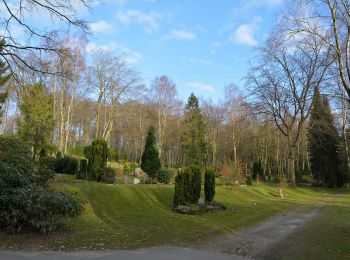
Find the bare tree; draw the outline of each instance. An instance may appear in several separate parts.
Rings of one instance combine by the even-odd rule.
[[[295,164],[297,144],[301,135],[304,124],[309,114],[313,99],[313,91],[315,87],[319,87],[323,81],[327,70],[331,63],[331,51],[323,42],[316,37],[304,37],[298,34],[289,35],[283,28],[282,30],[273,33],[274,35],[269,38],[265,47],[259,50],[260,56],[258,65],[252,67],[248,75],[249,82],[252,87],[253,102],[256,106],[257,112],[266,113],[272,118],[280,132],[285,136],[288,146],[288,173],[290,184],[295,187]]]
[[[111,132],[113,128],[114,120],[117,115],[117,109],[119,104],[131,97],[135,90],[139,85],[140,80],[139,73],[132,67],[128,63],[124,56],[119,57],[113,56],[109,51],[99,51],[94,54],[93,61],[93,65],[91,68],[91,73],[93,90],[97,95],[96,122],[96,130],[95,135],[96,137],[100,136],[109,141]]]
[[[77,29],[84,33],[88,32],[87,24],[82,20],[78,18],[78,10],[83,7],[87,9],[91,0],[21,0],[14,3],[10,1],[2,0],[0,4],[2,10],[2,14],[0,20],[0,26],[2,34],[0,37],[4,42],[4,47],[0,55],[7,63],[12,71],[15,72],[14,66],[17,66],[37,72],[46,73],[54,73],[49,70],[50,66],[44,67],[40,64],[32,64],[28,62],[25,57],[32,55],[36,56],[40,58],[45,54],[49,53],[57,55],[62,55],[62,50],[57,35],[59,31],[53,32],[54,28],[58,28],[64,24],[69,27]],[[30,20],[30,16],[35,14],[39,17],[47,17],[49,21],[44,26],[34,25]],[[52,31],[44,30],[51,21]],[[25,35],[17,36],[15,31],[20,31],[25,32]],[[39,62],[44,62],[41,58]]]
[[[166,135],[167,125],[168,119],[174,108],[176,104],[176,98],[177,94],[175,85],[169,77],[162,75],[164,76],[156,77],[154,80],[151,87],[151,92],[155,103],[157,107],[158,121],[158,146],[160,157],[162,156],[164,137]]]

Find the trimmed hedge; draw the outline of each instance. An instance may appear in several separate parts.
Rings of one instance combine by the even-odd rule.
[[[205,193],[205,200],[207,203],[211,203],[212,202],[215,195],[215,170],[213,169],[207,169],[205,173],[204,189]]]
[[[85,157],[88,159],[88,172],[92,175],[94,175],[94,171],[99,168],[105,168],[107,165],[107,161],[109,153],[109,151],[107,143],[104,139],[100,138],[98,138],[93,141],[91,145],[85,147],[84,150]]]
[[[56,158],[55,168],[55,172],[68,174],[75,175],[79,170],[79,160],[73,157],[67,156],[66,156],[62,158],[60,157]]]
[[[186,168],[181,172],[178,173],[175,178],[175,191],[173,205],[174,209],[181,205],[197,204],[200,197],[201,187],[201,172],[200,168],[196,167],[189,167],[191,168]]]

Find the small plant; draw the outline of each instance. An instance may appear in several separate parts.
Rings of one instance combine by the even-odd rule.
[[[247,176],[246,174],[245,182],[247,186],[252,186],[253,184],[252,180],[252,176],[248,174]]]
[[[174,171],[172,169],[163,167],[157,173],[157,181],[161,183],[168,184],[173,177],[174,175]]]
[[[207,169],[205,173],[204,189],[205,193],[205,202],[210,203],[212,202],[215,195],[215,170],[213,169]]]
[[[103,183],[111,184],[115,183],[116,172],[113,168],[107,167],[105,168],[99,168],[97,171],[98,179]]]

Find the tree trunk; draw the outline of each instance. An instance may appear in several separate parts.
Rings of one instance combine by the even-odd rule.
[[[65,126],[65,139],[64,150],[64,154],[66,154],[67,150],[69,134],[69,128],[70,120],[70,116],[72,112],[72,108],[74,99],[75,89],[75,82],[72,82],[72,86],[71,97],[69,105],[67,111],[66,121]]]
[[[288,163],[288,173],[290,184],[292,187],[296,187],[295,174],[295,155],[296,149],[295,145],[289,145]]]
[[[65,123],[64,117],[65,99],[65,83],[62,82],[61,86],[61,90],[60,114],[60,124],[59,139],[58,150],[61,152],[63,152],[64,141],[64,137]]]
[[[346,160],[347,170],[349,170],[350,168],[349,150],[347,139],[347,133],[346,129],[347,119],[346,103],[345,98],[344,91],[343,88],[341,92],[342,108],[342,127],[344,143]]]

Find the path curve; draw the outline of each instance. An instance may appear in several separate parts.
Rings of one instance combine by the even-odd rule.
[[[202,246],[200,247],[210,251],[243,256],[250,258],[264,258],[263,256],[267,254],[270,250],[294,233],[303,228],[305,224],[314,218],[318,214],[321,209],[321,207],[311,209],[307,207],[300,207],[275,217],[251,227],[235,233],[218,237]]]
[[[291,235],[299,230],[319,213],[321,207],[311,209],[307,207],[301,207],[282,214],[243,230],[232,234],[217,237],[195,249],[164,246],[133,250],[86,251],[69,252],[51,251],[37,251],[33,252],[19,251],[0,251],[0,259],[13,260],[30,260],[35,259],[42,260],[46,259],[59,260],[103,259],[117,259],[136,260],[140,259],[147,260],[178,260],[187,259],[210,260],[214,259],[223,260],[229,259],[233,260],[256,259],[264,258],[275,246],[280,244]]]

